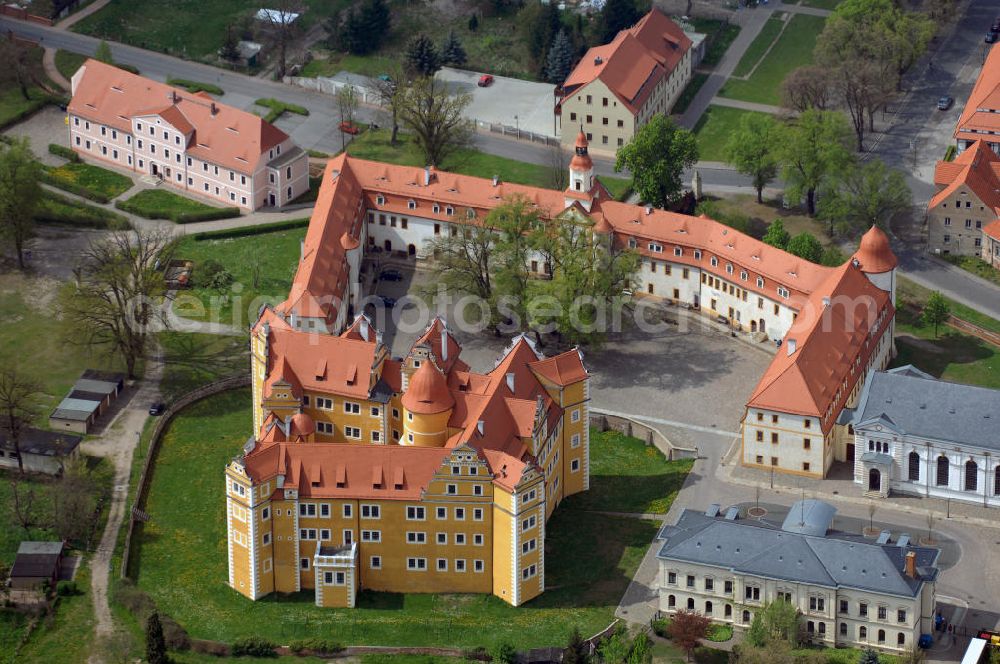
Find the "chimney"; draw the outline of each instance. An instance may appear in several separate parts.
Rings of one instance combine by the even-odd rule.
[[[363,315],[360,323],[359,330],[362,337],[365,341],[369,341],[369,327],[367,319]]]
[[[511,372],[506,374],[506,382],[509,389],[513,394],[515,387],[515,374]]]
[[[905,553],[904,571],[907,577],[914,579],[917,578],[916,567],[916,553],[912,551]]]
[[[795,339],[789,339],[786,341],[787,355],[792,356],[796,352],[797,344]]]
[[[603,62],[603,58],[600,56],[595,56],[594,60],[594,64],[597,65],[601,65]]]
[[[647,216],[650,215],[651,215],[653,208],[651,205],[647,205],[645,208],[645,212]]]
[[[492,184],[495,188],[498,185],[500,180],[499,175],[493,175],[492,180]]]
[[[210,111],[212,116],[216,115],[218,111],[217,107],[214,101],[212,103],[211,101]]]
[[[172,104],[176,104],[179,100],[179,98],[176,91],[172,89],[171,90],[168,96],[169,99]]]
[[[425,166],[424,173],[424,186],[429,186],[431,178],[431,167],[429,166]]]
[[[443,329],[441,333],[441,357],[442,361],[446,361],[448,354],[448,334],[446,329]]]
[[[301,240],[300,241],[300,263],[304,258],[304,239],[303,239]]]
[[[484,420],[478,420],[477,425],[477,429],[480,435],[484,435]]]

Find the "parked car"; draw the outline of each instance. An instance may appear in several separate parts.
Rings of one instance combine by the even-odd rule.
[[[158,416],[162,415],[165,409],[165,404],[161,402],[156,402],[150,405],[149,411],[149,415],[154,416]]]
[[[954,99],[950,96],[943,96],[939,98],[937,104],[937,108],[942,111],[950,109],[954,102]]]
[[[996,42],[998,37],[998,32],[991,31],[986,34],[984,42],[988,44],[992,44]]]
[[[384,82],[391,83],[392,79],[388,74],[384,73],[383,73],[378,76],[379,80]]]
[[[478,83],[478,87],[488,87],[493,84],[494,80],[493,76],[488,74],[484,74],[479,77]]]
[[[379,278],[380,280],[389,281],[402,281],[402,274],[398,270],[392,269],[385,269],[380,273]]]
[[[351,122],[347,121],[343,121],[339,123],[339,130],[344,133],[352,135],[356,135],[360,133],[360,129],[355,125]]]

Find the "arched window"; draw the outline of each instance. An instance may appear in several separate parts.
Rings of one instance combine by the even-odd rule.
[[[818,632],[821,636],[826,634],[826,623],[824,622],[819,622],[818,625]]]
[[[840,636],[847,636],[848,628],[846,623],[842,622],[839,625],[839,632]]]
[[[713,603],[710,601],[706,601],[705,604],[705,614],[706,616],[710,616],[713,612]]]
[[[732,616],[732,607],[730,604],[726,604],[724,608],[724,617],[727,618],[731,618]]]
[[[878,644],[884,644],[886,635],[885,630],[881,629],[879,629],[877,635],[878,639],[877,640]]]
[[[911,451],[908,456],[908,480],[918,483],[920,474],[920,455],[915,451]]]
[[[901,647],[905,645],[905,634],[901,632],[897,634],[897,646]]]
[[[675,608],[676,604],[676,597],[672,594],[667,597],[668,603],[668,608]]]
[[[937,469],[936,486],[948,486],[949,482],[949,462],[946,456],[940,455],[937,460]]]
[[[693,611],[695,608],[695,600],[692,598],[688,598],[687,601],[687,609]]]
[[[751,619],[751,615],[750,611],[746,610],[745,609],[742,613],[742,622],[745,623],[750,623]]]
[[[864,625],[859,628],[859,640],[866,640],[867,638],[867,629]]]
[[[976,462],[970,459],[965,463],[965,491],[977,491],[978,483],[978,466]]]

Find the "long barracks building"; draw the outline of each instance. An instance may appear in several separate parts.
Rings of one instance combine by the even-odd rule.
[[[595,246],[635,250],[643,258],[635,286],[643,295],[689,305],[709,316],[725,316],[735,328],[786,341],[748,403],[744,426],[744,463],[822,477],[834,457],[850,452],[835,425],[840,408],[852,402],[867,370],[884,367],[891,354],[895,260],[881,231],[868,231],[856,256],[837,269],[812,264],[713,221],[614,201],[594,174],[585,136],[579,135],[570,168],[569,188],[562,192],[437,171],[337,156],[328,163],[288,299],[263,311],[251,334],[254,435],[226,470],[229,585],[249,598],[314,587],[319,606],[353,606],[359,589],[401,592],[489,592],[517,606],[543,592],[545,522],[563,498],[589,488],[589,376],[578,350],[546,359],[525,337],[517,337],[487,373],[475,373],[460,358],[461,349],[443,321],[435,320],[403,359],[391,359],[378,331],[364,315],[349,321],[349,312],[360,306],[359,268],[366,247],[403,252],[419,260],[428,256],[428,240],[478,222],[512,195],[525,198],[544,218],[588,227]],[[551,271],[541,255],[529,256],[529,269],[542,279]]]

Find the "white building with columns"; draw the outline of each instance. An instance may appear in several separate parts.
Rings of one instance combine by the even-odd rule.
[[[987,506],[1000,506],[1000,438],[997,434],[997,423],[1000,418],[1000,390],[940,381],[910,365],[870,375],[855,409],[845,411],[841,420],[850,426],[858,452],[854,468],[854,478],[869,494],[882,497],[895,493],[959,500]]]

